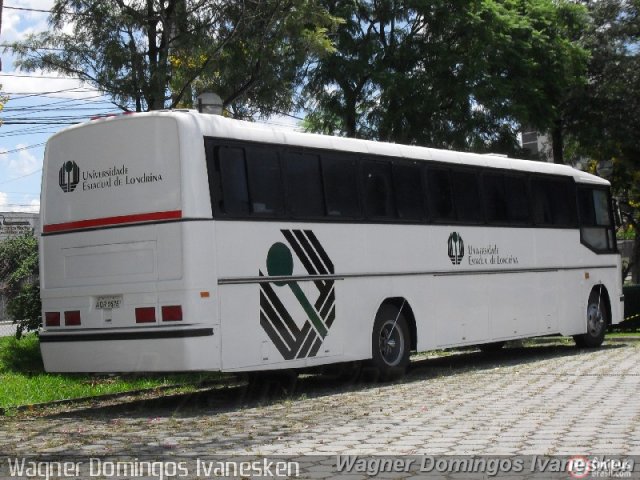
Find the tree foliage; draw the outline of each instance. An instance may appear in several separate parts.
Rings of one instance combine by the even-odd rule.
[[[235,118],[249,118],[257,114],[261,115],[291,111],[296,105],[295,91],[304,80],[304,67],[311,58],[316,58],[334,50],[328,36],[340,20],[332,17],[314,1],[298,0],[286,2],[272,0],[256,2],[251,14],[250,28],[236,32],[209,67],[201,70],[194,75],[205,57],[202,52],[188,47],[176,52],[172,58],[177,74],[172,81],[172,90],[176,92],[185,75],[195,79],[191,87],[195,92],[210,91],[218,93],[223,100],[224,106]],[[242,24],[242,17],[247,14],[243,3],[229,6],[226,12],[227,18],[234,24]]]
[[[307,124],[310,130],[338,133],[351,136],[466,150],[513,152],[517,149],[517,130],[521,123],[545,130],[557,123],[567,93],[584,80],[587,54],[576,41],[585,22],[584,9],[571,2],[544,0],[488,0],[419,2],[414,0],[324,0],[330,14],[346,19],[337,32],[335,53],[323,57],[312,67],[306,93],[311,112]]]
[[[20,338],[24,332],[38,329],[41,324],[41,306],[38,273],[39,266],[38,255],[38,244],[35,236],[31,233],[23,236],[9,238],[0,243],[0,285],[2,292],[6,299],[6,311],[8,315],[17,325],[16,337]]]
[[[326,35],[335,22],[314,0],[232,0],[224,2],[201,0],[56,0],[50,18],[50,31],[31,36],[11,46],[17,55],[16,66],[29,71],[40,69],[76,76],[111,96],[115,104],[125,110],[155,110],[184,104],[191,106],[194,89],[217,88],[226,106],[249,106],[249,111],[270,114],[274,107],[287,107],[299,76],[298,72],[306,59],[322,53],[329,45]]]
[[[631,268],[634,283],[640,283],[640,143],[638,136],[640,123],[640,0],[589,0],[584,2],[588,8],[591,21],[582,41],[590,53],[588,68],[588,81],[576,90],[567,110],[567,127],[575,144],[575,156],[592,159],[595,164],[609,164],[612,168],[609,177],[612,183],[614,194],[620,201],[621,210],[627,227],[633,232],[634,241]]]

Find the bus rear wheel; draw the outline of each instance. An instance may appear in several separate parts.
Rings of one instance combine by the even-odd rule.
[[[594,289],[590,294],[586,312],[586,319],[587,329],[586,333],[574,336],[574,340],[577,346],[583,348],[594,348],[598,347],[603,343],[608,322],[606,305],[604,297],[600,291]]]
[[[407,322],[402,312],[392,305],[385,304],[379,310],[375,320],[372,335],[372,358],[370,363],[378,379],[382,381],[387,381],[399,378],[403,376],[409,363],[410,348],[411,344]]]

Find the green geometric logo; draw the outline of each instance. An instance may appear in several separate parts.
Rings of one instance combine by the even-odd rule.
[[[328,275],[335,273],[333,264],[315,235],[311,230],[281,230],[286,242],[276,242],[269,249],[266,261],[268,277],[281,277],[268,283],[260,283],[260,324],[275,346],[285,359],[312,357],[316,355],[335,319],[335,299],[334,280],[318,279],[312,281],[317,293],[311,301],[292,277],[294,268],[294,256],[304,268],[309,276]],[[304,312],[305,318],[300,328],[281,300],[279,293],[284,290],[291,291]],[[265,276],[263,272],[259,270],[259,276]]]

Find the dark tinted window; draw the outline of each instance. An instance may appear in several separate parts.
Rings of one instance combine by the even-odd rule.
[[[221,178],[222,200],[222,204],[218,206],[224,212],[231,215],[247,215],[250,211],[249,196],[247,182],[246,168],[243,149],[222,146],[217,148],[217,157],[219,164]]]
[[[396,205],[399,217],[403,219],[412,220],[418,220],[423,218],[423,204],[424,198],[422,190],[421,170],[419,166],[414,164],[394,164],[392,168]]]
[[[389,162],[382,162],[364,161],[362,169],[363,173],[364,199],[365,210],[369,218],[388,219],[396,218],[392,188],[391,175],[391,166]]]
[[[272,149],[262,148],[250,147],[246,149],[246,155],[251,205],[253,213],[259,215],[273,215],[283,213],[283,198],[279,159],[276,151]]]
[[[288,152],[285,154],[286,164],[286,173],[285,177],[287,196],[288,211],[293,215],[297,217],[317,217],[324,216],[324,204],[319,157],[316,155],[293,152]]]
[[[498,173],[485,173],[483,176],[483,189],[485,209],[488,223],[507,225],[522,225],[530,223],[531,219],[526,178],[518,176],[506,175]]]
[[[483,176],[483,188],[485,209],[488,223],[505,224],[508,222],[508,201],[505,189],[504,175],[500,174],[485,173]]]
[[[590,226],[611,226],[611,220],[609,210],[608,192],[604,190],[587,188],[578,188],[578,205],[581,225]]]
[[[448,170],[442,169],[434,169],[430,168],[427,172],[427,194],[429,201],[429,209],[432,219],[438,221],[451,220],[455,220],[455,214],[453,206],[452,193]]]
[[[451,180],[453,188],[454,198],[454,202],[458,221],[477,223],[482,222],[484,218],[478,185],[478,181],[477,174],[472,172],[454,171],[451,172]]]
[[[357,184],[357,161],[344,158],[342,159],[328,155],[323,155],[322,160],[322,166],[325,194],[326,207],[327,215],[331,217],[347,217],[351,218],[360,216],[360,211]]]
[[[586,187],[579,187],[577,196],[578,202],[578,209],[580,222],[581,242],[593,250],[600,253],[616,252],[615,231],[611,219],[609,194],[607,190],[603,189],[597,189]]]
[[[518,225],[529,224],[531,221],[531,216],[528,193],[527,182],[525,177],[517,177],[508,175],[504,177],[505,194],[507,201],[507,206],[509,223]]]
[[[573,184],[569,181],[550,179],[543,179],[537,178],[532,181],[532,192],[533,200],[534,220],[538,225],[561,226],[574,226],[576,222],[576,197],[574,191]]]

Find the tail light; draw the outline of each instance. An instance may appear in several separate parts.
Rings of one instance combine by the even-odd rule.
[[[80,311],[77,310],[73,311],[64,311],[65,326],[76,326],[81,324]]]
[[[136,323],[156,323],[156,312],[155,307],[141,307],[135,309],[135,315]]]
[[[162,321],[180,321],[183,319],[182,314],[182,307],[179,305],[175,306],[162,306],[161,310],[162,312]]]
[[[50,327],[59,327],[60,325],[60,321],[61,317],[60,312],[45,312],[45,326]]]

